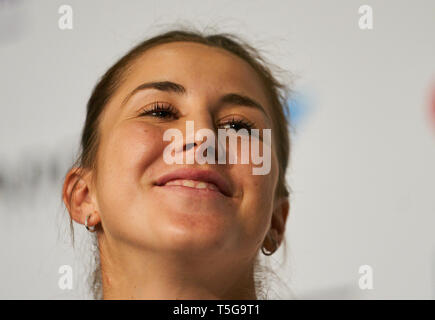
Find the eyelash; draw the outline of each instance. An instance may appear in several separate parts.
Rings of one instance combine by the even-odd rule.
[[[156,102],[151,105],[151,108],[148,107],[141,111],[140,116],[152,116],[157,117],[162,119],[166,119],[168,116],[168,113],[171,118],[173,118],[177,119],[179,115],[178,112],[174,106],[170,104],[163,104],[159,102]],[[162,117],[162,113],[167,113],[167,115]],[[157,116],[157,113],[160,113],[160,116]]]
[[[150,116],[157,117],[161,119],[168,119],[168,117],[175,119],[179,119],[179,113],[177,109],[173,105],[169,104],[165,104],[158,102],[154,102],[151,106],[146,108],[140,112],[139,116]],[[249,130],[255,127],[255,123],[244,119],[235,119],[233,115],[231,120],[224,121],[221,125],[230,125],[230,129],[234,129],[237,131],[243,128]],[[242,126],[238,129],[234,128],[234,126]]]
[[[237,131],[241,129],[245,129],[249,131],[254,128],[255,124],[254,123],[247,120],[241,119],[234,119],[234,117],[230,120],[227,120],[221,124],[224,125],[230,125],[230,128],[228,129],[234,129]],[[241,126],[242,128],[237,129],[232,127],[234,126]]]

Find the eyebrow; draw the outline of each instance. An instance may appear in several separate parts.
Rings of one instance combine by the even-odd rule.
[[[170,92],[182,95],[186,94],[187,90],[180,84],[175,83],[170,81],[160,81],[156,82],[152,82],[144,83],[140,85],[130,92],[123,101],[121,105],[122,106],[135,94],[140,91],[149,89],[153,89],[165,92]],[[226,103],[229,104],[241,105],[250,107],[258,109],[264,113],[268,117],[269,117],[262,105],[253,99],[247,96],[236,93],[229,93],[222,96],[219,101],[222,104]]]

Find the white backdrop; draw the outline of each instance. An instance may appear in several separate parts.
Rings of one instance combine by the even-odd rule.
[[[431,115],[430,97],[435,88],[435,1],[369,1],[343,0],[255,1],[251,0],[209,1],[200,0],[170,1],[56,1],[0,0],[0,298],[74,299],[88,297],[82,284],[84,248],[73,250],[68,243],[67,218],[60,199],[62,179],[76,152],[85,115],[86,102],[97,79],[112,63],[136,43],[176,23],[185,23],[201,30],[211,26],[222,32],[235,32],[262,50],[271,61],[295,75],[294,125],[292,157],[288,180],[293,190],[290,215],[286,235],[289,245],[287,265],[279,271],[280,278],[289,286],[291,293],[275,288],[280,298],[373,299],[398,298],[435,299],[435,116]],[[60,290],[58,268],[63,265],[73,266],[74,290]],[[373,30],[358,29],[359,7],[365,4],[373,7]],[[73,30],[59,30],[59,6],[69,4],[73,10]],[[373,290],[361,290],[358,284],[360,265],[370,265],[373,270]],[[83,232],[78,234],[83,243],[87,240]],[[282,250],[271,259],[279,261]]]

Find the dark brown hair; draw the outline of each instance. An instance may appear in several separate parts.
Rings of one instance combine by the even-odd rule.
[[[289,117],[287,101],[290,91],[286,85],[276,79],[271,70],[272,65],[265,60],[256,49],[233,34],[224,33],[207,35],[197,31],[187,30],[173,30],[158,35],[143,41],[132,49],[119,60],[104,74],[96,85],[87,104],[86,119],[81,137],[80,153],[72,168],[77,168],[79,173],[81,168],[91,169],[97,172],[96,163],[99,141],[99,123],[105,107],[129,72],[135,61],[143,55],[146,50],[161,44],[185,41],[199,43],[209,46],[223,49],[239,57],[248,63],[258,74],[264,86],[267,97],[271,105],[271,116],[273,124],[272,134],[279,164],[279,172],[278,183],[275,196],[280,197],[289,197],[289,189],[286,183],[285,175],[288,165],[290,149],[289,126]],[[101,297],[101,290],[99,262],[97,251],[95,260],[96,266],[91,284],[95,298]],[[70,225],[72,230],[72,219]]]

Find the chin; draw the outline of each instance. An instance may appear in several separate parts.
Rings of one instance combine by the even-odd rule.
[[[212,252],[217,250],[218,251],[227,246],[228,241],[231,239],[231,231],[236,232],[222,219],[218,219],[210,217],[193,219],[179,216],[177,218],[173,218],[170,224],[165,225],[162,229],[161,236],[162,241],[168,249],[173,250],[195,252],[204,251]]]

